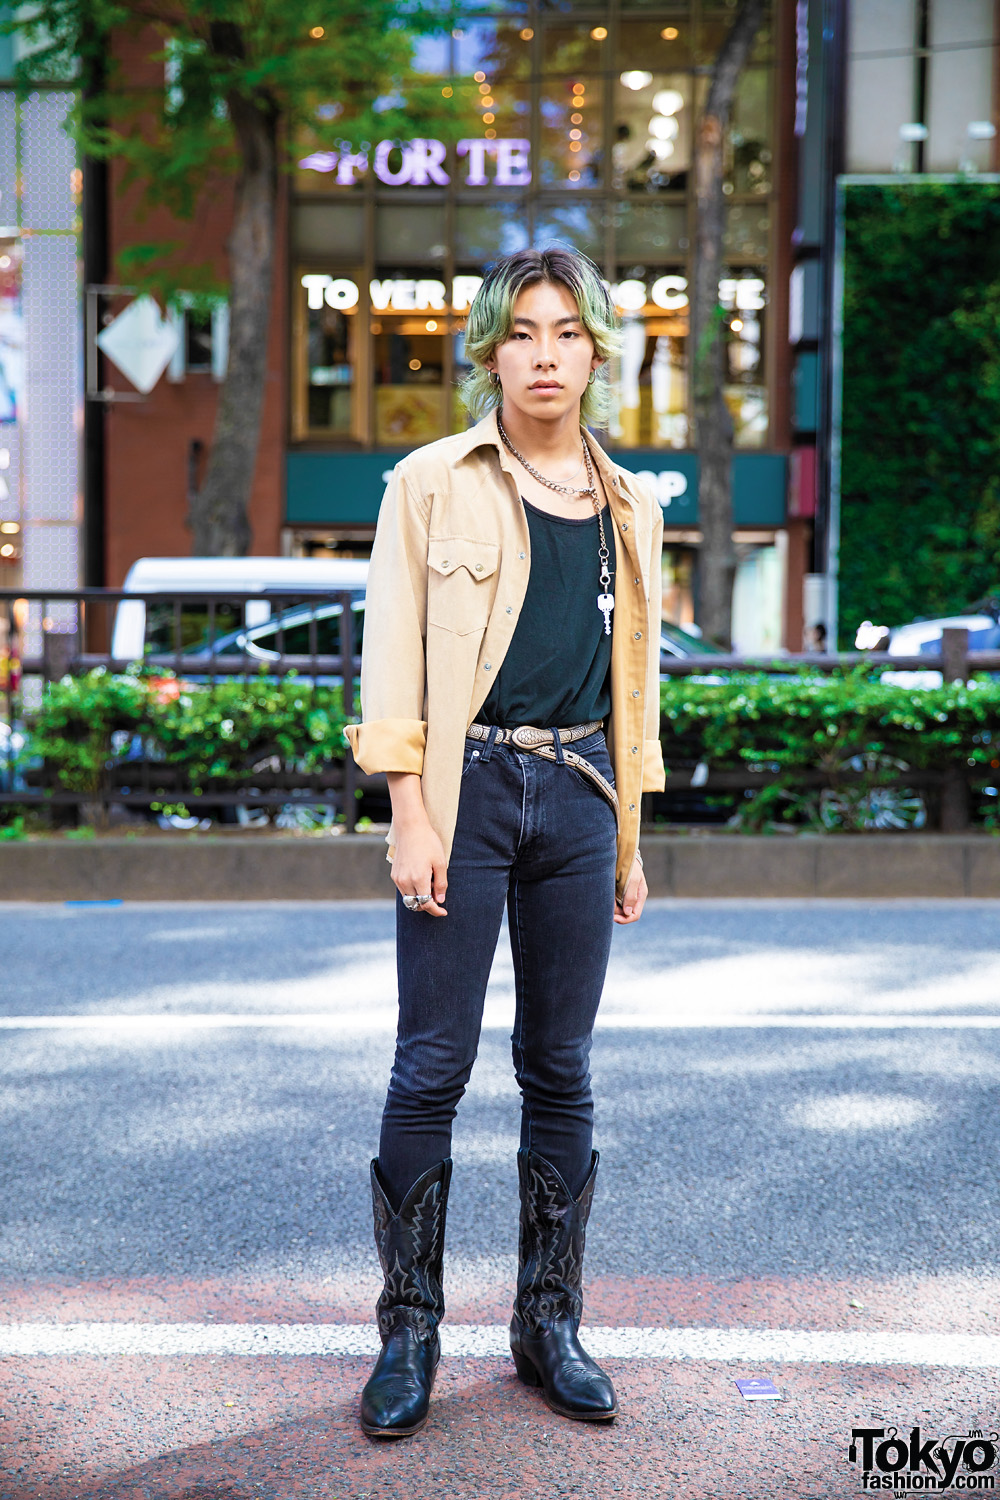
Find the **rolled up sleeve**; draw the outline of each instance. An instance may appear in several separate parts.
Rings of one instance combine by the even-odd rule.
[[[643,746],[643,772],[641,789],[643,793],[664,790],[665,774],[660,737],[660,717],[659,648],[662,613],[662,547],[663,517],[660,505],[651,494],[650,501],[653,508],[650,562],[649,608],[647,638],[648,642],[646,696],[646,722]]]
[[[347,726],[344,732],[358,766],[366,773],[387,772],[422,773],[426,733],[425,684],[426,580],[429,501],[414,493],[399,465],[391,477],[380,509],[367,583],[361,676],[362,723]]]

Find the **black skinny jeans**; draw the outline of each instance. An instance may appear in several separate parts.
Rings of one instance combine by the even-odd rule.
[[[467,740],[456,832],[448,871],[447,918],[408,911],[397,897],[397,957],[399,1012],[396,1052],[383,1118],[378,1158],[381,1176],[397,1204],[421,1174],[450,1154],[452,1121],[477,1054],[486,988],[506,903],[516,983],[516,1011],[512,1042],[514,1070],[522,1094],[521,1143],[551,1161],[575,1195],[590,1170],[593,1115],[589,1060],[593,1026],[605,978],[613,927],[616,844],[615,814],[600,793],[577,771],[505,745]],[[604,736],[599,732],[571,746],[613,782]]]

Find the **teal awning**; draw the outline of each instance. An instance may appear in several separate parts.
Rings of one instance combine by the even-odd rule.
[[[286,523],[296,525],[374,524],[388,475],[404,452],[396,450],[356,452],[322,452],[292,451],[287,454]],[[666,526],[692,526],[698,523],[697,491],[698,455],[686,451],[630,449],[611,453],[625,467],[645,476],[659,499]],[[734,519],[738,526],[778,527],[785,522],[787,463],[785,454],[741,452],[733,456]]]

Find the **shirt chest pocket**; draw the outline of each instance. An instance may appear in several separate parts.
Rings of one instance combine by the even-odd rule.
[[[428,624],[461,635],[483,630],[487,624],[495,592],[500,549],[497,544],[464,537],[431,538],[428,551],[428,585],[427,616]]]

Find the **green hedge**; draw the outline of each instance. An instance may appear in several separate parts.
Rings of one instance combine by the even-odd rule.
[[[263,758],[274,756],[306,773],[343,758],[345,717],[341,689],[304,685],[291,676],[279,681],[267,677],[223,680],[210,689],[190,685],[166,674],[110,674],[100,667],[79,677],[67,677],[47,687],[40,710],[30,719],[28,757],[43,757],[62,788],[79,792],[98,792],[110,763],[125,752],[124,742],[139,736],[149,759],[184,768],[190,789],[245,780]]]
[[[748,675],[715,685],[677,678],[661,686],[661,740],[667,770],[682,770],[702,762],[715,769],[776,772],[774,784],[759,791],[741,813],[741,823],[752,828],[780,818],[824,826],[864,827],[874,791],[898,781],[907,768],[931,772],[960,767],[975,788],[984,786],[1000,775],[1000,683],[987,678],[964,685],[919,689],[884,683],[868,669],[816,678],[805,673],[788,678]],[[824,817],[819,792],[802,792],[803,772],[822,772],[837,795]]]
[[[911,770],[936,771],[959,766],[976,788],[1000,778],[1000,683],[989,679],[927,691],[884,684],[868,669],[825,677],[740,675],[718,685],[677,678],[661,685],[661,737],[667,770],[687,772],[700,762],[714,770],[735,769],[773,773],[777,779],[741,806],[741,821],[750,829],[784,818],[824,826],[865,827],[863,799]],[[29,757],[44,757],[61,787],[86,794],[99,793],[109,767],[137,735],[148,758],[182,769],[191,791],[245,781],[263,758],[273,756],[303,772],[315,771],[345,756],[343,700],[339,689],[306,686],[294,678],[227,680],[210,689],[192,687],[171,677],[136,674],[111,675],[100,670],[51,684],[29,726]],[[822,772],[836,795],[832,822],[828,797],[824,816],[815,791],[802,792],[805,772]]]

